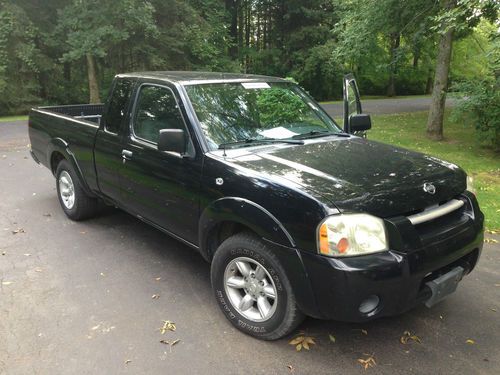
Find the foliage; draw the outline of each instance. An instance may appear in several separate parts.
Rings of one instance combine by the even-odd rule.
[[[270,88],[272,89],[263,90],[257,97],[257,104],[260,114],[260,121],[269,128],[292,122],[298,118],[300,118],[304,111],[304,103],[298,96],[291,91],[278,88]]]
[[[476,129],[481,140],[492,146],[498,151],[500,151],[500,76],[495,80],[491,79],[473,80],[463,82],[459,84],[455,85],[455,89],[460,92],[461,99],[455,109],[455,118],[462,119],[468,123],[473,124]]]
[[[89,101],[88,55],[92,56],[96,68],[94,74],[103,98],[114,75],[123,72],[153,70],[192,70],[231,71],[292,77],[319,100],[341,98],[342,75],[346,72],[355,72],[362,94],[427,94],[432,84],[436,45],[441,24],[452,25],[458,30],[452,68],[452,79],[458,81],[480,77],[485,74],[485,51],[492,42],[486,36],[479,19],[493,19],[498,0],[457,0],[458,6],[450,11],[440,11],[440,1],[429,0],[130,0],[0,0],[0,114],[23,113],[31,106],[41,104],[66,104]]]

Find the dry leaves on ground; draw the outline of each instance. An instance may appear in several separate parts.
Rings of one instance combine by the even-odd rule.
[[[12,231],[12,234],[25,233],[25,230],[23,228],[19,228],[17,229]]]
[[[163,326],[159,329],[162,335],[166,333],[168,331],[174,331],[176,330],[176,326],[175,323],[172,322],[167,320],[165,321],[164,319],[163,323],[164,322]]]
[[[489,238],[485,238],[484,241],[484,243],[498,243],[499,241],[495,239]]]
[[[329,333],[329,338],[332,343],[335,343],[336,341],[336,340],[335,336],[334,336],[330,334]]]
[[[180,343],[180,339],[174,339],[176,340],[169,342],[171,341],[164,340],[160,340],[160,343],[164,344],[169,345],[170,349],[170,352],[172,352],[172,347],[178,343],[179,341]]]
[[[156,294],[154,294],[154,296],[153,294],[151,298],[154,299],[159,299],[160,296]]]
[[[466,342],[466,343],[471,345],[475,344],[475,341],[471,339],[467,339]]]
[[[296,337],[290,341],[289,342],[290,345],[294,345],[296,347],[296,351],[301,351],[303,347],[305,350],[310,350],[310,345],[314,345],[316,344],[313,337],[305,336],[301,335]]]
[[[369,367],[373,367],[377,364],[373,354],[368,354],[364,353],[364,356],[366,356],[366,358],[359,358],[358,361],[364,368],[366,371]]]
[[[409,331],[405,331],[401,337],[400,340],[401,344],[407,344],[410,340],[416,342],[420,344],[421,343],[421,339],[417,336],[413,334]]]

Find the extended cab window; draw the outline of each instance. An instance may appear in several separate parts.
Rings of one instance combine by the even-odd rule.
[[[133,126],[134,135],[139,138],[152,142],[157,143],[160,129],[185,129],[183,121],[176,100],[172,91],[166,87],[143,85],[140,90],[136,106],[136,111]]]
[[[133,83],[130,79],[118,79],[115,84],[111,97],[105,121],[105,129],[110,132],[114,133],[118,133],[124,116],[126,112],[127,108],[127,104],[130,96]]]

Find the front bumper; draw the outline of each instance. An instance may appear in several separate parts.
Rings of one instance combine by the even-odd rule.
[[[316,304],[316,317],[352,322],[361,322],[380,317],[400,314],[430,299],[432,293],[426,283],[458,267],[462,267],[465,274],[469,273],[477,263],[483,246],[483,217],[473,196],[467,196],[469,211],[461,213],[462,217],[454,223],[435,223],[429,228],[412,229],[407,226],[407,220],[394,221],[399,237],[394,243],[393,249],[386,252],[362,256],[343,258],[331,258],[305,251],[301,252],[302,261],[310,282]],[[372,310],[360,312],[360,305],[369,298],[379,302]]]

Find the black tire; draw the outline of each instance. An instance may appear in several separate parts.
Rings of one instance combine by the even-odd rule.
[[[99,204],[97,199],[89,196],[87,194],[82,188],[79,179],[70,163],[66,160],[62,160],[58,165],[56,171],[56,187],[59,201],[64,212],[70,220],[79,221],[84,220],[92,217],[96,215],[98,211]],[[74,193],[74,204],[69,208],[64,204],[60,188],[60,177],[63,172],[66,172],[71,177]]]
[[[235,235],[224,241],[217,250],[214,256],[211,267],[211,280],[216,299],[222,311],[231,323],[242,332],[263,340],[276,340],[291,333],[303,320],[304,316],[297,306],[295,297],[283,267],[274,253],[272,247],[250,233],[243,232]],[[273,281],[277,293],[276,306],[272,315],[267,320],[259,322],[246,318],[236,309],[226,291],[224,277],[227,267],[236,258],[248,258],[257,262],[264,267]],[[242,296],[246,292],[241,290]]]

